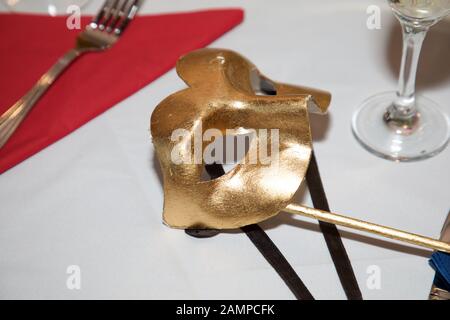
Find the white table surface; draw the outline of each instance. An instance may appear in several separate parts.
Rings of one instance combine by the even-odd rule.
[[[167,95],[184,87],[173,70],[71,134],[0,176],[0,298],[53,298],[60,299],[103,298],[282,299],[294,299],[293,295],[272,268],[243,233],[225,233],[209,239],[192,239],[182,231],[169,229],[161,223],[163,196],[153,148],[149,136],[149,117],[155,106]],[[350,124],[352,111],[363,99],[377,92],[395,89],[401,48],[399,28],[384,0],[278,0],[266,1],[148,0],[140,13],[156,13],[232,6],[245,8],[246,21],[211,45],[236,50],[248,57],[268,76],[277,80],[327,89],[334,94],[328,117],[314,117],[312,125],[316,154],[330,205],[334,211],[430,236],[437,237],[450,207],[450,149],[427,161],[400,164],[380,159],[363,150],[351,135]],[[343,229],[342,235],[364,297],[368,299],[427,299],[434,273],[426,261],[430,252]],[[322,236],[315,221],[281,214],[262,225],[317,299],[346,299]],[[445,21],[433,29],[425,43],[419,74],[419,89],[449,110],[450,92],[449,43],[450,25]],[[382,7],[381,30],[368,30],[366,9],[371,3]],[[66,268],[77,264],[81,269],[81,290],[68,290]],[[367,287],[368,268],[374,265],[381,271],[381,289]],[[95,0],[84,8],[85,13],[94,13],[103,1]],[[310,204],[308,192],[300,192],[299,201]]]

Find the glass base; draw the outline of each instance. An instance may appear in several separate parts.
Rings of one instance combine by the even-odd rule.
[[[352,125],[353,133],[362,146],[377,156],[387,159],[397,161],[415,161],[431,157],[437,154],[445,148],[449,140],[449,120],[447,116],[439,107],[436,103],[429,99],[421,96],[417,96],[415,101],[418,112],[418,120],[412,131],[405,133],[401,130],[398,130],[388,125],[384,118],[387,109],[396,98],[396,92],[386,92],[371,97],[364,101],[354,114],[352,120]]]

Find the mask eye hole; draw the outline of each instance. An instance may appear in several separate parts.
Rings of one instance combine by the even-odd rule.
[[[262,95],[276,95],[277,93],[277,92],[274,85],[270,80],[263,78],[261,78],[260,81],[260,91]]]
[[[260,75],[257,70],[255,70],[255,69],[251,71],[250,76],[250,80],[252,88],[256,95],[276,95],[277,93],[274,83],[270,80]]]
[[[208,181],[216,179],[234,169],[238,164],[242,163],[251,146],[253,140],[255,139],[256,135],[254,131],[246,131],[242,128],[241,133],[234,135],[225,135],[216,139],[212,142],[210,144],[213,149],[211,153],[212,157],[204,157],[205,164],[203,167],[201,175],[201,181]]]

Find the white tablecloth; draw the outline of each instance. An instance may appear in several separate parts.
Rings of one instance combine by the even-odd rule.
[[[149,135],[149,117],[155,106],[167,95],[185,86],[173,70],[63,139],[0,176],[0,298],[162,298],[223,299],[230,298],[293,299],[293,295],[243,232],[225,233],[209,239],[197,239],[162,225],[161,218],[163,197],[157,162]],[[324,184],[332,210],[437,238],[450,207],[450,148],[430,160],[412,163],[395,163],[377,158],[361,148],[351,134],[350,121],[353,110],[363,99],[377,92],[395,89],[401,44],[399,27],[384,0],[282,0],[262,1],[148,0],[140,13],[157,13],[232,6],[245,8],[246,17],[243,23],[211,45],[236,50],[249,58],[268,76],[277,80],[327,89],[334,94],[328,117],[313,117],[312,126],[316,153]],[[365,299],[427,299],[434,273],[426,261],[431,252],[342,229],[341,233]],[[317,299],[341,299],[345,297],[317,222],[284,214],[261,224]],[[450,93],[449,46],[450,25],[444,21],[432,29],[425,43],[419,72],[418,89],[449,110]],[[381,30],[368,30],[366,8],[373,3],[381,8]],[[67,287],[67,268],[72,265],[80,266],[82,288],[73,290]],[[83,9],[87,13],[95,13],[102,1],[94,0]],[[380,272],[380,286],[366,285],[372,283],[373,270]],[[310,205],[309,193],[304,189],[298,200]]]

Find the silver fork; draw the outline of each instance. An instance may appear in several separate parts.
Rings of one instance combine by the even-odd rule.
[[[119,38],[129,23],[134,17],[142,1],[140,0],[106,0],[95,18],[86,26],[85,30],[78,35],[75,47],[69,51],[63,56],[47,71],[27,93],[5,112],[0,117],[0,149],[5,144],[35,104],[43,94],[54,82],[61,73],[77,58],[84,53],[105,50],[111,47]]]

